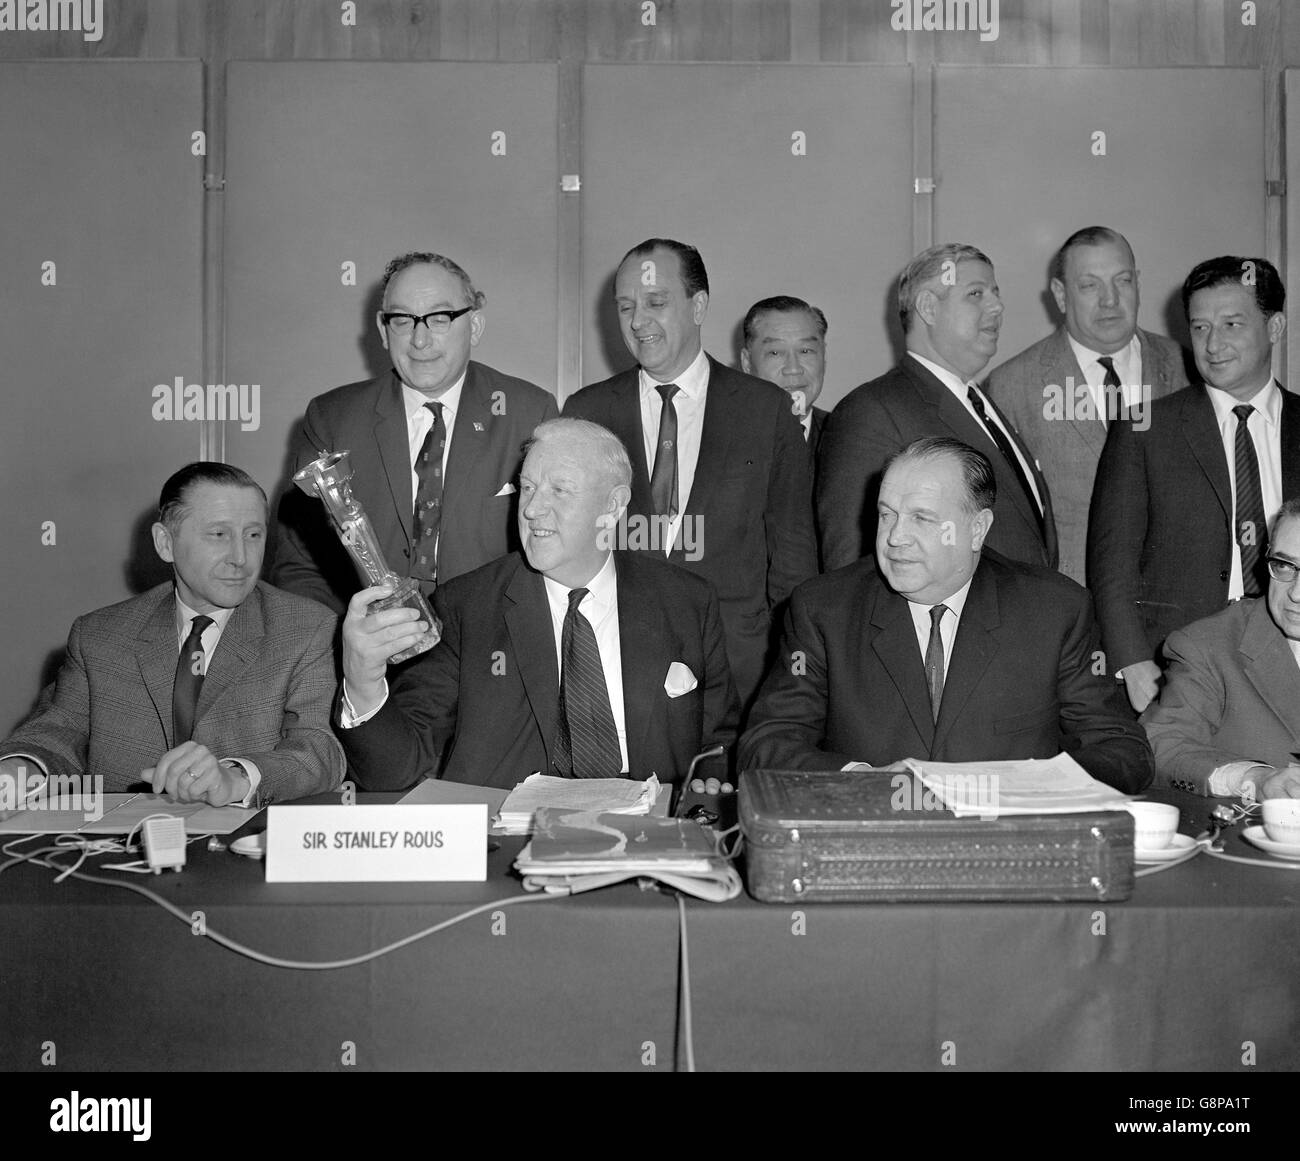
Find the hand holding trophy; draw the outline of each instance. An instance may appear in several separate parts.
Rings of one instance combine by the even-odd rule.
[[[293,482],[304,492],[321,500],[334,526],[366,585],[389,585],[395,590],[391,595],[372,602],[368,610],[377,611],[400,607],[414,608],[430,628],[420,641],[390,658],[390,663],[400,662],[433,648],[441,638],[441,625],[416,581],[412,578],[399,576],[389,568],[382,554],[371,521],[359,501],[352,495],[350,483],[353,474],[349,459],[349,451],[325,453],[293,475]]]

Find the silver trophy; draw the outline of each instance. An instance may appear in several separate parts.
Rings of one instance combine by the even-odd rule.
[[[415,579],[399,576],[388,567],[378,543],[373,526],[363,507],[352,494],[350,483],[353,474],[347,450],[331,453],[327,452],[296,473],[292,480],[303,492],[316,497],[323,503],[343,544],[352,558],[360,576],[367,586],[388,585],[396,590],[389,596],[372,601],[368,610],[375,611],[403,607],[414,608],[429,628],[419,642],[389,658],[392,663],[400,662],[433,648],[441,638],[441,625]]]

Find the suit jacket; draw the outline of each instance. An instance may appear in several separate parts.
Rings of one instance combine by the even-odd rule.
[[[444,636],[436,647],[405,664],[391,681],[390,696],[376,715],[355,728],[340,730],[353,774],[366,789],[398,790],[425,776],[510,789],[535,770],[550,774],[558,715],[559,678],[555,636],[542,576],[531,570],[521,554],[511,554],[436,589],[434,599]],[[705,581],[645,556],[616,551],[617,599],[630,777],[644,781],[653,772],[664,782],[681,779],[695,754],[715,743],[733,744],[739,710],[728,668],[716,597]],[[691,691],[670,699],[663,684],[674,661],[687,665],[699,684]]]
[[[1209,795],[1209,777],[1217,767],[1237,761],[1254,761],[1281,768],[1293,763],[1290,753],[1300,747],[1300,671],[1286,639],[1269,615],[1266,598],[1237,602],[1222,611],[1171,633],[1164,645],[1169,664],[1159,698],[1148,707],[1141,719],[1154,750],[1157,780],[1178,789]]]
[[[472,570],[517,546],[516,481],[522,458],[521,448],[539,422],[558,416],[555,398],[537,386],[470,361],[452,434],[442,499],[438,565],[438,583]],[[413,548],[413,505],[409,443],[400,382],[392,371],[375,379],[343,386],[313,399],[291,445],[294,472],[327,451],[350,450],[354,476],[351,489],[370,517],[389,568],[408,576]],[[342,612],[351,596],[363,586],[320,501],[294,488],[284,493],[279,510],[279,537],[270,576],[271,582]]]
[[[1111,424],[1098,468],[1090,514],[1088,546],[1088,574],[1101,626],[1108,667],[1113,673],[1134,662],[1155,659],[1169,632],[1222,609],[1227,603],[1232,555],[1234,514],[1228,465],[1207,386],[1195,385],[1156,401],[1149,410],[1146,430],[1139,431],[1131,420]],[[1283,498],[1300,495],[1300,399],[1283,390],[1280,440]]]
[[[699,529],[695,553],[675,546],[668,560],[709,580],[718,592],[729,658],[743,707],[759,685],[770,650],[773,609],[803,580],[818,572],[811,506],[811,455],[799,423],[791,413],[789,395],[773,384],[725,367],[711,358],[701,444],[693,485],[683,513]],[[649,519],[654,510],[641,420],[638,369],[634,368],[578,392],[565,403],[564,415],[591,420],[613,430],[625,444],[634,467],[627,527]]]
[[[312,601],[283,593],[260,581],[230,618],[214,652],[200,691],[192,737],[220,758],[246,758],[257,764],[262,777],[258,793],[263,802],[298,798],[337,787],[344,774],[343,752],[330,727],[330,708],[336,687],[332,642],[335,618]],[[136,788],[142,772],[173,747],[172,694],[178,656],[173,585],[167,582],[124,602],[78,617],[69,634],[66,657],[55,682],[44,690],[34,713],[0,746],[0,754],[26,753],[42,761],[51,775],[102,775],[107,793]]]
[[[1011,559],[1056,567],[1057,546],[1050,490],[1030,451],[1019,438],[1012,424],[994,407],[1031,469],[1045,509],[1042,531],[1037,514],[1013,470],[984,428],[931,372],[909,355],[884,375],[857,388],[839,402],[827,421],[819,448],[816,488],[817,518],[823,564],[828,570],[840,567],[873,553],[876,522],[876,502],[885,460],[913,441],[924,436],[951,436],[983,451],[994,465],[997,492],[993,524],[985,544]]]
[[[1087,591],[1067,578],[985,553],[976,569],[951,650],[937,723],[933,720],[922,655],[906,599],[889,589],[869,559],[806,582],[792,596],[779,655],[761,690],[739,749],[740,768],[837,770],[853,760],[883,766],[908,757],[950,762],[1046,758],[1065,750],[1094,777],[1128,793],[1142,791],[1152,779],[1151,749],[1111,677],[1093,673],[1098,636]]]
[[[1081,584],[1085,583],[1087,519],[1097,467],[1108,426],[1077,405],[1078,393],[1087,382],[1062,327],[992,371],[986,390],[1013,423],[1039,463],[1050,490],[1059,546],[1059,570]],[[1143,406],[1188,385],[1182,348],[1170,339],[1138,329],[1143,385],[1148,397]],[[1050,400],[1046,391],[1050,385],[1057,394]]]
[[[814,406],[811,411],[811,418],[809,436],[807,442],[815,460],[824,430],[824,425],[830,414],[827,410]]]

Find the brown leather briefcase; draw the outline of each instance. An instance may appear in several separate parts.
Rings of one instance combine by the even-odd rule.
[[[909,774],[754,770],[743,773],[739,789],[739,819],[745,842],[745,880],[751,895],[766,902],[851,901],[855,902],[1124,900],[1132,894],[1134,821],[1127,811],[1007,816],[992,819],[958,818],[925,793]]]

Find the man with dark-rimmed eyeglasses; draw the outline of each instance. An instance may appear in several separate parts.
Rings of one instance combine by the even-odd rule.
[[[1215,796],[1237,796],[1251,786],[1256,798],[1300,796],[1300,497],[1283,502],[1273,526],[1266,557],[1268,591],[1258,599],[1246,599],[1170,634],[1163,648],[1169,662],[1163,689],[1141,718],[1153,748],[1158,780],[1175,788]]]
[[[409,252],[387,263],[376,324],[393,369],[374,379],[339,387],[313,399],[292,441],[293,471],[331,450],[351,452],[353,493],[369,514],[390,567],[418,579],[428,594],[437,583],[470,571],[516,547],[515,506],[522,445],[538,424],[559,414],[552,394],[469,358],[485,331],[484,297],[460,265],[439,253]],[[351,595],[361,587],[351,560],[328,524],[322,504],[291,488],[281,501],[278,545],[269,579],[278,586],[315,599],[342,614]]]

